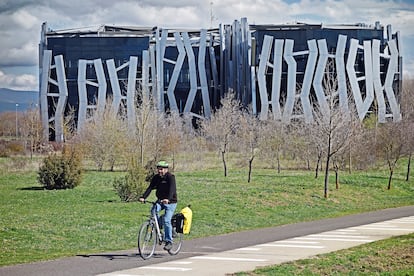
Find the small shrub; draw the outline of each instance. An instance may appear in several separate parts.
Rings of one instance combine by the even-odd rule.
[[[23,154],[24,152],[24,147],[22,143],[23,142],[17,141],[10,141],[7,146],[11,153],[16,154]]]
[[[11,161],[10,163],[11,167],[16,169],[17,170],[24,170],[28,165],[28,159],[25,157],[11,157],[10,160]]]
[[[5,144],[4,143],[0,143],[0,157],[9,157],[10,155],[10,150],[8,149],[7,148]]]
[[[148,184],[146,180],[147,178],[148,172],[146,169],[139,166],[135,166],[128,170],[127,174],[123,177],[115,179],[113,183],[114,188],[121,200],[127,202],[138,201],[139,198],[143,193],[147,187]]]
[[[13,155],[24,154],[24,147],[21,141],[10,141],[0,140],[0,157],[9,157]]]
[[[43,160],[43,164],[40,166],[38,174],[38,181],[47,189],[72,189],[80,184],[82,175],[81,162],[81,158],[79,153],[72,149],[70,150],[65,149],[61,155],[55,153],[49,156]]]

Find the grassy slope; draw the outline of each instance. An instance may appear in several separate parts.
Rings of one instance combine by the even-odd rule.
[[[405,182],[403,171],[396,173],[393,187],[390,191],[386,190],[387,180],[387,172],[377,171],[372,172],[342,173],[340,190],[334,190],[332,184],[329,199],[323,199],[323,177],[315,179],[313,173],[308,171],[283,171],[279,175],[273,170],[262,169],[253,171],[253,181],[248,185],[246,171],[238,171],[230,170],[228,178],[223,178],[221,169],[192,172],[176,172],[180,199],[179,208],[191,203],[194,215],[191,238],[213,235],[248,229],[266,227],[337,216],[385,208],[414,204],[414,181]],[[123,173],[97,172],[90,171],[85,174],[82,185],[72,190],[54,191],[42,190],[36,180],[36,172],[0,172],[0,239],[2,251],[0,258],[0,265],[6,265],[109,250],[126,249],[135,247],[137,230],[148,210],[148,205],[121,202],[113,190],[110,179]]]

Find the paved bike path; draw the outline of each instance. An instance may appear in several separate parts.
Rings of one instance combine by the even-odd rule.
[[[261,266],[271,265],[311,257],[320,254],[327,253],[383,239],[414,232],[414,216],[409,216],[390,220],[329,231],[313,234],[246,247],[239,248],[222,252],[206,254],[163,263],[144,266],[126,270],[103,274],[100,276],[159,275],[171,276],[178,275],[195,275],[199,276],[222,275],[244,271],[250,271]]]
[[[144,261],[137,254],[136,249],[109,253],[85,255],[43,262],[4,267],[0,267],[0,275],[14,276],[35,275],[112,275],[222,275],[239,271],[252,270],[256,267],[299,259],[354,246],[364,243],[389,237],[414,232],[414,206],[395,208],[335,218],[248,231],[185,241],[181,252],[176,256],[170,256],[160,248],[152,259]]]

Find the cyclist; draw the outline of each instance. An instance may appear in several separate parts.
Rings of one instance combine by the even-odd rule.
[[[149,196],[152,190],[156,190],[157,203],[154,207],[158,217],[160,210],[165,210],[164,221],[163,220],[164,228],[164,239],[165,243],[164,250],[170,250],[172,247],[172,243],[173,239],[172,234],[172,228],[171,219],[175,211],[177,204],[177,197],[175,176],[168,171],[169,165],[166,161],[159,161],[157,164],[157,170],[158,174],[154,175],[148,187],[144,193],[139,199],[142,203]]]

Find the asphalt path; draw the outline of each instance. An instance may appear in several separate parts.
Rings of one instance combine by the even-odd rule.
[[[0,275],[17,276],[33,275],[52,276],[95,275],[167,262],[196,256],[200,256],[220,252],[271,242],[289,239],[297,237],[350,227],[356,226],[410,216],[414,216],[414,206],[405,206],[407,207],[394,208],[328,219],[299,223],[240,232],[204,238],[185,240],[183,246],[182,250],[177,256],[170,256],[167,252],[159,251],[151,260],[142,260],[135,249],[113,252],[74,256],[55,260],[10,266],[0,267]]]

